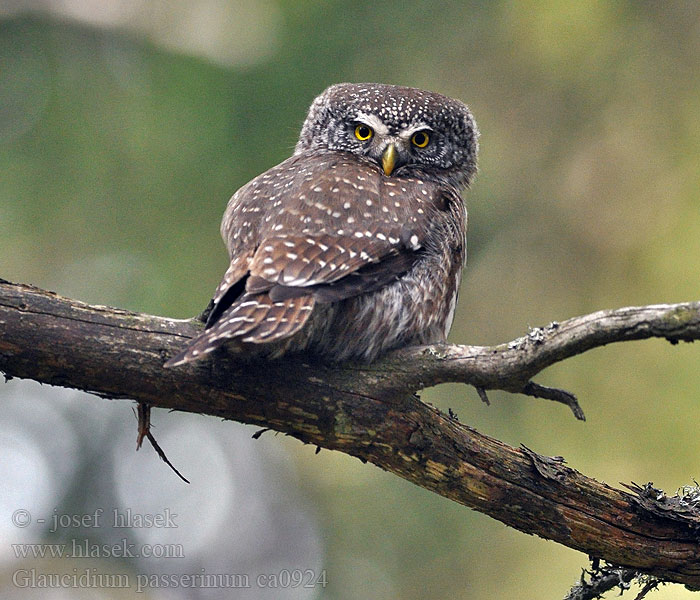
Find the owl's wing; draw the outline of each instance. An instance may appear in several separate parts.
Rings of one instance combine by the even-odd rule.
[[[264,240],[250,262],[247,279],[236,279],[232,286],[221,288],[217,295],[219,301],[210,315],[208,327],[185,351],[169,361],[165,366],[174,366],[194,360],[210,352],[228,340],[233,339],[251,343],[265,343],[289,337],[301,329],[308,319],[316,303],[334,302],[376,290],[386,285],[410,269],[417,257],[418,248],[402,247],[400,237],[378,243],[368,243],[354,250],[355,239],[337,240],[325,234],[300,238],[290,236]],[[245,292],[223,311],[216,310],[223,305],[227,292],[237,294],[244,280]]]
[[[283,189],[288,186],[296,191],[277,199],[263,223],[261,241],[250,263],[250,275],[246,283],[247,293],[267,293],[274,300],[312,295],[317,302],[332,302],[371,291],[385,285],[411,268],[425,242],[425,237],[436,210],[445,207],[444,188],[413,178],[385,178],[376,165],[363,162],[348,154],[335,153],[299,161],[294,170],[300,174],[291,185],[277,185]]]
[[[318,302],[324,303],[338,301],[375,290],[392,281],[411,268],[421,247],[421,240],[407,227],[397,227],[386,234],[369,230],[349,232],[344,237],[327,233],[293,236],[287,235],[266,240],[256,253],[251,262],[250,273],[245,286],[249,294],[266,292],[273,301],[306,296],[311,296]]]
[[[256,248],[239,248],[216,293],[206,330],[181,354],[168,361],[167,366],[173,366],[199,358],[230,339],[253,343],[263,343],[288,337],[300,330],[308,319],[316,303],[334,302],[376,290],[394,281],[413,266],[424,245],[429,216],[435,203],[436,187],[412,180],[399,183],[382,178],[375,167],[358,167],[357,161],[339,161],[332,165],[320,164],[320,172],[301,171],[306,176],[294,182],[295,193],[285,195],[269,209],[259,221]],[[250,237],[246,231],[235,231],[237,239]],[[233,210],[245,211],[238,204]],[[251,223],[252,218],[248,217],[243,223]]]

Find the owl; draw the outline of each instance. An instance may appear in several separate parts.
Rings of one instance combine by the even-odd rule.
[[[308,352],[328,361],[371,361],[394,348],[445,341],[454,316],[461,274],[466,258],[466,210],[460,191],[471,183],[476,170],[479,131],[467,106],[460,101],[419,89],[380,84],[341,84],[328,87],[311,105],[292,156],[241,187],[229,201],[220,229],[231,262],[211,301],[204,331],[165,364],[170,367],[196,360],[224,345],[239,355],[276,358],[289,353]]]

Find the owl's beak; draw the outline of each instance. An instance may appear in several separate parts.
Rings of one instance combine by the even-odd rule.
[[[385,149],[381,157],[381,162],[384,172],[387,176],[392,173],[396,165],[398,154],[396,147],[393,143],[390,143]]]

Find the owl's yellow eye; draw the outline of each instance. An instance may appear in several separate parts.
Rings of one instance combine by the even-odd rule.
[[[370,139],[373,135],[373,131],[368,125],[360,124],[356,126],[354,133],[357,139],[361,141],[366,141]]]
[[[424,131],[418,131],[411,136],[411,141],[416,147],[421,148],[425,148],[428,144],[430,140],[429,135]]]

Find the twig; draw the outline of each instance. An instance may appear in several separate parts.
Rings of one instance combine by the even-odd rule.
[[[574,415],[578,420],[585,421],[585,415],[578,402],[575,395],[564,390],[560,389],[543,386],[530,381],[523,388],[522,393],[533,397],[547,399],[567,405],[572,411]]]
[[[186,483],[190,483],[169,460],[151,432],[150,427],[151,406],[147,403],[139,402],[137,414],[138,420],[137,451],[141,448],[144,438],[148,439],[154,449],[158,455],[177,475],[181,479]]]

